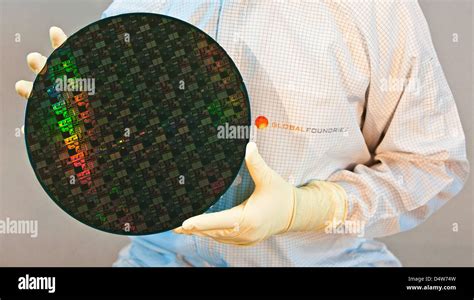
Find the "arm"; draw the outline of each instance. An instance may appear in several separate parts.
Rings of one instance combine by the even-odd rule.
[[[329,180],[341,184],[348,194],[348,213],[347,220],[365,223],[367,236],[374,237],[388,235],[411,229],[422,222],[460,191],[470,171],[465,152],[465,139],[453,97],[436,55],[425,19],[416,1],[404,3],[389,3],[373,4],[363,10],[354,8],[357,13],[358,26],[366,38],[367,50],[371,65],[371,83],[368,92],[364,123],[361,129],[373,156],[372,165],[357,165],[352,171],[342,170],[332,175]],[[390,83],[396,83],[405,80],[408,85],[401,89],[390,87]]]

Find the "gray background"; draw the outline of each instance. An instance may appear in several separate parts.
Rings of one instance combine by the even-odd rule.
[[[49,26],[58,25],[69,35],[85,25],[97,20],[110,1],[83,0],[77,1],[36,1],[0,0],[0,34],[1,38],[0,57],[1,66],[0,79],[0,220],[13,219],[39,220],[39,238],[34,238],[24,235],[0,235],[0,266],[110,266],[116,257],[118,250],[128,242],[127,238],[97,231],[76,221],[63,212],[50,200],[37,181],[28,161],[23,138],[15,137],[15,129],[22,126],[26,102],[16,95],[13,84],[20,79],[34,80],[34,76],[27,67],[25,58],[28,53],[36,51],[48,56],[51,51],[48,35]],[[474,234],[472,218],[474,214],[472,175],[463,191],[426,222],[411,231],[394,235],[382,239],[399,258],[405,266],[474,266],[473,240]],[[469,159],[473,163],[472,148],[473,125],[472,63],[473,55],[472,22],[473,9],[470,1],[455,0],[445,1],[424,0],[420,3],[430,26],[432,37],[445,73],[455,97],[467,139]],[[452,43],[452,33],[459,34],[459,43]],[[15,33],[21,33],[21,43],[14,43]],[[459,231],[453,232],[453,223],[458,223]]]

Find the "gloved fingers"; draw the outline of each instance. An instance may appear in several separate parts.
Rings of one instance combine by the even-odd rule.
[[[17,93],[17,94],[26,99],[28,99],[33,87],[33,82],[29,81],[21,80],[15,83],[15,89]]]
[[[239,246],[251,246],[256,244],[263,239],[253,239],[241,237],[241,232],[235,229],[212,230],[202,231],[189,230],[189,231],[182,229],[182,227],[179,227],[174,230],[174,232],[182,234],[199,236],[202,237],[211,238],[216,241],[222,243],[234,245]]]
[[[174,230],[175,233],[177,233],[189,235],[194,235],[202,237],[208,237],[220,242],[224,242],[236,238],[234,237],[240,233],[234,229],[229,229],[207,230],[186,230],[181,227],[179,227]],[[237,227],[238,229],[238,224]]]
[[[239,246],[251,246],[258,243],[263,239],[253,239],[246,237],[242,236],[237,232],[229,232],[231,233],[225,232],[204,231],[200,232],[194,232],[191,234],[195,235],[212,238],[214,240],[221,243]]]
[[[53,26],[53,27],[50,28],[49,32],[51,44],[53,48],[54,49],[58,48],[61,44],[62,45],[67,38],[66,34],[63,31],[63,30],[58,27]]]
[[[30,69],[36,74],[38,74],[43,68],[46,63],[47,59],[47,58],[39,53],[35,52],[31,53],[30,52],[27,56],[27,63]]]
[[[261,156],[258,151],[257,145],[253,142],[248,142],[246,149],[246,154],[245,159],[247,168],[256,186],[257,187],[269,180],[269,174],[271,170]]]
[[[182,227],[183,226],[180,226],[172,230],[174,233],[183,234],[189,234],[187,233],[186,233]]]
[[[38,53],[30,53],[27,57],[27,63],[31,70],[36,74],[40,72],[43,68],[46,63],[47,58]],[[62,29],[52,26],[49,31],[49,34],[52,47],[55,49],[61,45],[68,38],[65,34]],[[16,92],[22,97],[26,99],[30,96],[33,86],[33,82],[29,81],[21,80],[15,83],[15,88]]]
[[[182,228],[187,231],[194,230],[203,231],[207,230],[226,229],[231,229],[235,227],[235,224],[239,224],[242,217],[243,208],[243,204],[239,205],[239,206],[226,210],[219,212],[202,214],[188,219],[183,222]]]

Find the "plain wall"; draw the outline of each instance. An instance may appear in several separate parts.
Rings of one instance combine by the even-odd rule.
[[[0,235],[0,266],[111,266],[120,248],[128,242],[128,238],[101,232],[79,223],[62,211],[50,200],[37,181],[28,161],[23,136],[17,138],[14,131],[22,126],[26,104],[14,91],[14,83],[20,79],[34,80],[34,76],[27,67],[25,58],[28,53],[36,51],[48,56],[51,51],[48,35],[49,26],[55,25],[63,28],[67,35],[98,19],[110,1],[85,0],[73,1],[36,1],[0,0],[0,34],[1,38],[0,61],[0,219],[4,221],[8,217],[12,219],[39,220],[39,237],[34,239],[24,235]],[[474,257],[473,250],[473,184],[471,176],[463,191],[427,221],[411,231],[394,235],[382,239],[399,258],[405,266],[473,266]],[[472,5],[470,1],[442,1],[424,0],[420,3],[430,26],[433,40],[445,73],[455,97],[467,139],[470,162],[474,161],[472,154],[473,119],[472,68],[473,51],[472,42]],[[452,43],[453,32],[459,35],[459,43]],[[15,33],[21,33],[21,43],[15,43]],[[458,227],[458,232],[453,232],[454,222]]]

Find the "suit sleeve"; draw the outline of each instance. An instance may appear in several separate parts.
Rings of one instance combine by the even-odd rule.
[[[342,185],[348,194],[348,210],[347,221],[359,222],[365,225],[366,237],[380,237],[411,229],[420,224],[461,190],[469,172],[469,165],[466,158],[465,139],[455,102],[434,49],[426,21],[417,1],[376,1],[363,7],[357,6],[351,8],[358,27],[365,39],[366,50],[370,63],[370,86],[367,92],[364,120],[361,129],[373,158],[370,164],[355,166],[353,170],[342,170],[333,174],[329,179]]]

